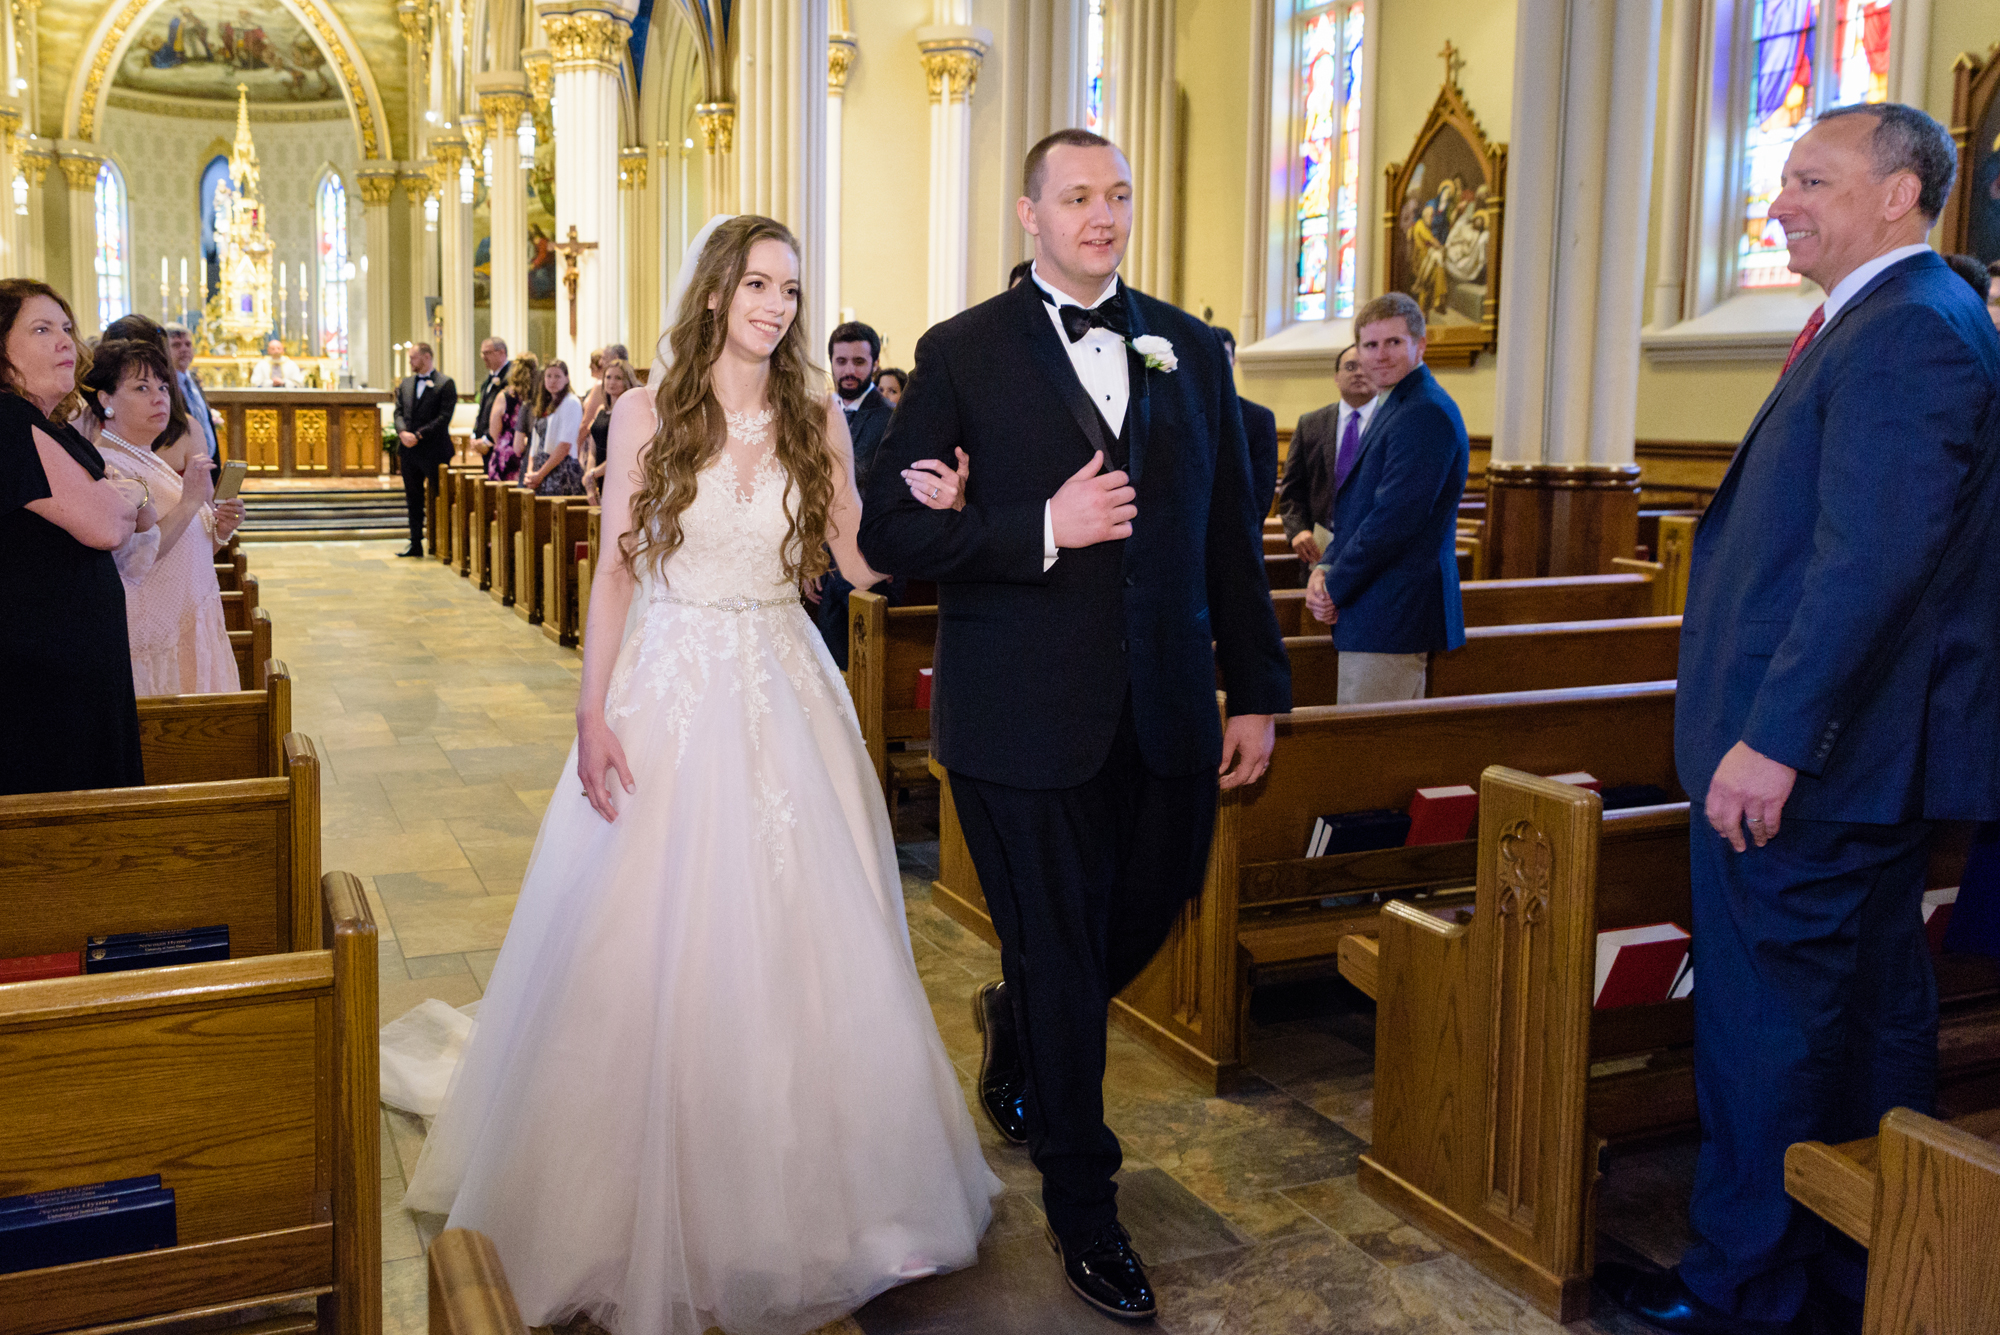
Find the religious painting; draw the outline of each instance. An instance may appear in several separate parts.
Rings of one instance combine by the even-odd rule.
[[[246,85],[253,102],[319,102],[342,96],[337,73],[298,19],[276,0],[170,0],[150,16],[127,49],[114,81],[116,86],[147,93],[235,101],[237,84]]]
[[[1945,252],[1973,254],[1986,263],[2000,262],[2000,44],[1993,46],[1984,58],[1962,53],[1955,64],[1952,122],[1958,146],[1958,173],[1954,191],[1945,208],[1941,240]]]
[[[1427,361],[1435,365],[1470,366],[1479,353],[1495,347],[1499,295],[1506,147],[1488,141],[1458,86],[1456,52],[1446,45],[1447,78],[1406,160],[1387,168],[1385,289],[1407,293],[1424,309],[1428,328]]]

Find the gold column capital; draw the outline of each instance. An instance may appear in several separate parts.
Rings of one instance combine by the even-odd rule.
[[[366,169],[356,170],[357,185],[365,206],[376,207],[389,205],[398,181],[398,173],[394,168],[370,170]]]
[[[925,72],[930,100],[934,103],[969,101],[975,90],[981,63],[991,49],[991,35],[983,30],[953,27],[921,29],[917,32],[920,60]]]
[[[19,145],[19,131],[24,119],[23,111],[18,107],[10,105],[0,105],[0,140],[4,140],[4,151],[9,155],[16,153]]]
[[[619,154],[619,181],[621,189],[643,190],[647,186],[650,151],[643,146],[623,147]]]
[[[552,93],[552,57],[548,50],[536,49],[523,52],[521,57],[523,72],[527,78],[531,95],[534,100],[546,104]]]
[[[396,15],[402,32],[408,42],[415,44],[424,41],[424,8],[413,0],[401,0],[396,6]]]
[[[98,156],[84,153],[64,152],[57,159],[61,169],[71,188],[75,190],[87,190],[93,188],[104,159]]]
[[[49,167],[55,156],[44,148],[30,146],[21,151],[18,162],[19,168],[31,187],[38,188],[42,186]],[[31,145],[37,142],[30,136]]]
[[[854,33],[847,31],[835,31],[829,35],[828,64],[828,84],[830,96],[843,96],[851,68],[858,54],[858,40]]]
[[[434,181],[447,180],[455,174],[468,153],[470,143],[463,134],[453,131],[445,131],[431,136],[428,145],[435,164],[430,171]]]
[[[596,67],[616,69],[621,65],[619,54],[630,38],[631,30],[627,21],[612,14],[595,10],[567,12],[547,12],[542,17],[553,65],[556,69]]]
[[[736,108],[733,102],[709,102],[696,105],[694,109],[703,134],[707,150],[711,155],[733,152],[734,123]]]
[[[492,134],[512,133],[518,125],[520,117],[528,111],[529,99],[526,92],[510,91],[481,91],[477,104]]]

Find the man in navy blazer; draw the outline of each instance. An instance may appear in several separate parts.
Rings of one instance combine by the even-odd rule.
[[[1470,443],[1458,408],[1422,362],[1427,327],[1420,306],[1404,293],[1390,292],[1367,303],[1355,316],[1363,369],[1383,397],[1351,450],[1342,447],[1336,456],[1331,538],[1308,583],[1307,606],[1317,621],[1332,625],[1339,655],[1337,703],[1350,704],[1422,698],[1430,652],[1457,648],[1465,641],[1456,556],[1456,514],[1467,476]]]
[[[2000,341],[1973,293],[1923,242],[1950,190],[1956,157],[1945,128],[1917,109],[1891,104],[1831,110],[1794,145],[1770,216],[1787,230],[1791,267],[1828,294],[1808,321],[1696,532],[1681,644],[1676,730],[1678,774],[1699,815],[1691,822],[1696,1082],[1703,1132],[1690,1215],[1694,1241],[1675,1270],[1654,1277],[1602,1266],[1599,1281],[1634,1313],[1664,1331],[1753,1335],[1792,1328],[1809,1300],[1857,1330],[1862,1269],[1783,1188],[1783,1155],[1791,1142],[1865,1137],[1890,1107],[1933,1108],[1938,998],[1920,913],[1932,821],[2000,817]]]

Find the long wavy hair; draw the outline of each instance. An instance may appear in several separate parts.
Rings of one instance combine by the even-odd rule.
[[[667,338],[672,361],[654,392],[658,428],[639,456],[639,487],[632,503],[631,525],[621,539],[622,554],[635,577],[649,566],[657,576],[684,539],[680,518],[695,498],[699,474],[726,446],[726,420],[711,385],[711,371],[726,347],[729,310],[746,271],[750,250],[759,241],[776,240],[799,255],[799,244],[786,226],[765,216],[740,215],[718,226],[705,245]],[[810,360],[803,319],[795,317],[771,355],[768,397],[775,419],[775,454],[789,481],[784,501],[789,530],[780,553],[787,579],[811,580],[829,568],[825,546],[834,494],[834,469],[826,439],[826,406],[818,388],[824,377]]]
[[[0,391],[10,392],[24,398],[28,397],[20,383],[18,370],[6,358],[5,345],[25,303],[35,296],[45,296],[56,302],[72,325],[75,362],[74,373],[78,383],[88,374],[91,363],[90,351],[80,334],[74,331],[74,316],[69,303],[56,289],[38,280],[16,278],[0,280]],[[53,423],[62,424],[72,420],[86,407],[80,389],[73,388],[47,417]]]

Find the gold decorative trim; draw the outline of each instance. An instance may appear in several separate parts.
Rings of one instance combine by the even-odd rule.
[[[62,172],[72,189],[85,190],[93,188],[104,159],[94,155],[65,152],[58,159]]]
[[[81,105],[79,109],[78,139],[95,140],[99,93],[115,54],[123,44],[126,35],[154,0],[129,0],[114,19],[102,43],[94,53],[86,78]]]
[[[0,107],[0,139],[4,139],[4,152],[11,156],[17,151],[19,132],[23,119],[23,111],[13,107]]]
[[[989,49],[985,43],[970,38],[955,37],[919,42],[920,58],[926,77],[930,101],[935,104],[946,101],[968,102],[974,93],[981,64]]]
[[[836,31],[829,35],[828,66],[828,84],[830,96],[843,96],[852,66],[858,54],[858,41],[854,32]]]
[[[279,448],[279,412],[275,409],[252,408],[245,411],[244,420],[246,455],[251,470],[261,472],[278,471],[280,467]]]
[[[385,206],[390,202],[398,181],[397,172],[391,170],[360,171],[356,173],[357,187],[366,206]]]
[[[323,409],[298,409],[294,415],[294,468],[296,472],[328,472],[328,441],[329,413]]]
[[[647,184],[650,155],[645,147],[626,147],[619,151],[619,181],[622,189],[644,190]]]
[[[552,95],[553,77],[551,56],[547,50],[523,51],[521,58],[522,69],[528,80],[531,96],[538,102],[546,104]]]
[[[469,143],[463,135],[447,131],[432,135],[428,144],[435,165],[430,169],[433,183],[441,185],[455,175],[468,154]]]
[[[380,158],[382,154],[377,129],[375,112],[359,73],[347,48],[324,14],[312,3],[301,3],[299,7],[320,37],[323,46],[332,56],[352,101],[354,115],[362,134],[365,158]]]
[[[18,165],[21,172],[32,188],[39,188],[43,185],[48,168],[54,160],[54,155],[46,150],[36,149],[24,149],[19,156]]]
[[[216,99],[151,98],[135,94],[129,90],[113,87],[105,96],[105,106],[140,114],[165,116],[181,119],[234,121],[236,112],[233,105]],[[344,101],[335,101],[299,107],[253,107],[249,115],[252,123],[312,123],[350,121],[353,113]]]
[[[625,21],[603,12],[544,13],[543,22],[554,69],[593,67],[620,68],[620,51],[629,41],[631,29]]]
[[[733,151],[735,104],[728,102],[709,102],[696,105],[694,109],[709,154],[726,154]]]
[[[488,91],[479,93],[478,104],[481,113],[485,118],[492,134],[513,133],[522,115],[528,112],[529,99],[526,94],[514,91]]]

